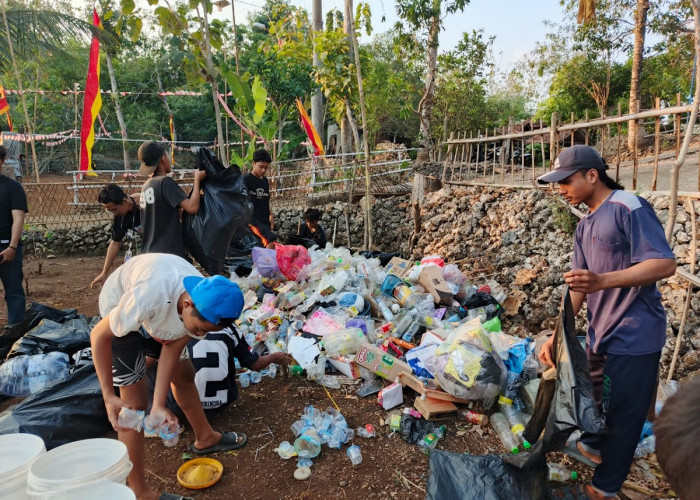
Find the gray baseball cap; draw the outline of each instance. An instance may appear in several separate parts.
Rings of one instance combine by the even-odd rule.
[[[554,168],[551,172],[542,175],[537,178],[538,184],[545,184],[559,182],[565,179],[577,171],[593,169],[602,170],[606,170],[608,167],[604,160],[595,149],[589,146],[581,145],[577,145],[563,149],[555,161]]]

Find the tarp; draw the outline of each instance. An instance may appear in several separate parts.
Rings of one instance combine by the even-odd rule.
[[[0,360],[5,359],[13,344],[30,330],[37,326],[42,319],[48,319],[60,323],[79,317],[76,309],[59,310],[33,301],[26,310],[24,320],[7,329],[4,334],[0,335]]]

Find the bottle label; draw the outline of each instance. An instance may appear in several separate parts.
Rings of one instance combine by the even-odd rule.
[[[465,417],[466,421],[474,425],[481,425],[484,421],[485,416],[482,414],[469,410],[465,413]]]

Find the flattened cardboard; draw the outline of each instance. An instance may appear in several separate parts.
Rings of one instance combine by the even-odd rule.
[[[383,378],[393,382],[401,373],[411,374],[412,370],[408,364],[390,355],[374,345],[367,343],[363,343],[355,356],[354,362],[358,365],[366,368]]]
[[[385,267],[386,274],[392,274],[398,277],[403,279],[407,275],[409,271],[413,266],[413,262],[397,257],[393,257]]]

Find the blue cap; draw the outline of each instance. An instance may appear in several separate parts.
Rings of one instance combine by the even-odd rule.
[[[208,278],[204,278],[200,276],[186,276],[183,281],[186,290],[190,295],[195,306],[203,318],[214,324],[225,324],[231,322],[239,317],[242,311],[244,303],[243,295],[237,284],[220,275],[216,275]]]

